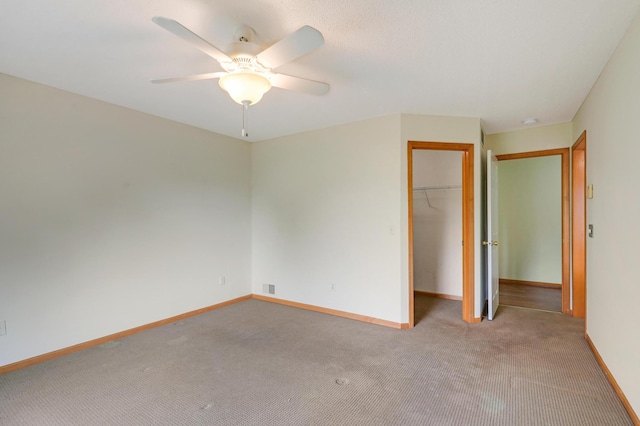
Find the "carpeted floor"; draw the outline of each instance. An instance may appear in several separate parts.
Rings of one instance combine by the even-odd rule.
[[[250,300],[0,376],[0,425],[423,425],[632,425],[630,420],[583,339],[583,321],[559,314],[509,307],[501,307],[495,320],[473,325],[462,323],[460,302],[416,296],[416,312],[420,322],[414,329],[401,331],[255,300]]]

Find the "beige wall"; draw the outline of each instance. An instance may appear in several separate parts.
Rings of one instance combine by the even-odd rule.
[[[0,338],[0,366],[210,305],[250,293],[250,147],[248,143],[0,74],[0,313],[0,320],[6,320],[8,333]],[[218,284],[223,274],[227,284]]]
[[[572,123],[564,123],[555,125],[539,127],[487,135],[485,137],[485,144],[488,149],[492,150],[495,155],[507,154],[570,147],[574,141],[572,134]]]
[[[273,284],[277,287],[275,297],[374,317],[399,323],[408,321],[401,316],[400,247],[400,116],[396,115],[256,143],[252,149],[253,229],[253,292],[263,293],[263,284]]]
[[[595,237],[587,239],[587,332],[636,412],[640,414],[640,331],[638,316],[638,304],[640,300],[640,277],[638,270],[640,231],[640,199],[638,188],[640,173],[638,162],[640,155],[640,54],[640,17],[637,17],[575,117],[573,123],[573,139],[577,139],[583,131],[587,130],[587,182],[594,185],[594,198],[587,201],[587,223],[594,225]]]

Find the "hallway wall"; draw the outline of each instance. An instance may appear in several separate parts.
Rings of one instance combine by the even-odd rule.
[[[587,223],[595,226],[594,238],[587,238],[587,290],[586,332],[590,337],[636,413],[640,415],[640,369],[637,364],[640,354],[640,335],[638,331],[638,304],[640,300],[640,280],[638,271],[640,200],[638,194],[640,146],[637,139],[640,132],[640,54],[640,15],[634,21],[574,119],[573,124],[573,137],[575,141],[586,130],[586,156],[587,184],[594,184],[594,198],[587,201]]]

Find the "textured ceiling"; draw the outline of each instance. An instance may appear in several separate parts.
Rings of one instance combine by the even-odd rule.
[[[330,93],[319,97],[272,88],[260,103],[250,108],[249,139],[255,141],[396,113],[481,117],[487,134],[522,128],[524,118],[536,117],[542,126],[571,120],[639,9],[640,0],[296,0],[91,0],[5,0],[0,3],[0,72],[235,137],[240,137],[242,111],[213,80],[151,85],[149,79],[219,71],[219,63],[151,22],[151,17],[158,15],[175,19],[222,50],[232,39],[234,26],[243,23],[255,28],[257,41],[266,47],[306,24],[321,30],[327,43],[319,49],[277,70],[284,73],[330,83]]]

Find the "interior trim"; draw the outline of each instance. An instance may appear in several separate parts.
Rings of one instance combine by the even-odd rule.
[[[640,419],[636,413],[615,379],[613,375],[600,355],[589,335],[585,333],[585,338],[597,361],[620,400],[630,417],[635,426],[640,426]]]
[[[50,352],[2,366],[0,366],[0,374],[6,373],[20,369],[82,350],[96,346],[153,328],[174,322],[233,304],[251,299],[255,299],[313,311],[332,315],[397,329],[405,329],[409,328],[409,323],[399,323],[347,312],[301,303],[254,294],[244,296],[199,309],[130,329]]]
[[[586,237],[586,174],[587,168],[586,159],[587,142],[585,129],[572,147],[572,244],[572,264],[573,316],[580,318],[585,318],[585,331],[586,329],[586,299],[587,295],[586,282],[587,278],[586,273],[587,264],[586,255],[587,246]]]
[[[414,276],[413,272],[414,266],[413,239],[413,150],[427,150],[458,151],[462,152],[462,236],[463,240],[462,257],[462,319],[468,323],[477,323],[482,321],[482,317],[475,317],[474,305],[475,301],[475,289],[474,264],[475,260],[474,221],[475,217],[474,206],[474,145],[465,143],[431,142],[408,141],[407,147],[408,227],[408,270],[409,286],[408,290],[409,306],[409,328],[413,328],[415,324],[414,305]]]
[[[390,321],[348,312],[302,303],[256,294],[252,294],[252,298],[259,300],[283,305],[307,310],[327,314],[364,322],[372,324],[384,326],[397,329],[404,329],[409,328],[409,323],[399,323]]]
[[[547,288],[558,289],[562,289],[562,284],[542,282],[531,281],[521,280],[508,279],[504,278],[499,278],[499,284],[508,284],[525,285],[535,287]]]
[[[161,320],[144,325],[119,332],[64,348],[33,357],[2,366],[0,366],[0,374],[24,368],[39,363],[73,353],[78,351],[96,346],[150,329],[214,310],[220,308],[243,301],[251,299],[251,295],[247,295],[206,307]]]
[[[451,300],[461,301],[463,297],[454,295],[439,293],[428,292],[419,290],[414,290],[414,294],[419,294],[431,297],[446,299]]]

